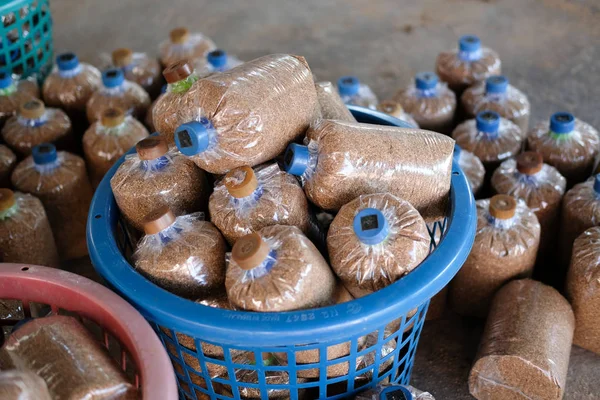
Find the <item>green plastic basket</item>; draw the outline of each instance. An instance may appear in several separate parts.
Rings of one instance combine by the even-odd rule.
[[[27,77],[35,74],[40,81],[44,79],[52,68],[53,58],[52,25],[51,13],[48,0],[0,0],[1,31],[0,40],[0,70],[13,73]]]

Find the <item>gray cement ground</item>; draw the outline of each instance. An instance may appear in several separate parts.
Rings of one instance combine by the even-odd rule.
[[[56,51],[73,50],[83,59],[92,60],[99,51],[109,51],[122,46],[155,53],[158,43],[165,38],[172,27],[184,26],[201,31],[213,38],[219,46],[243,59],[250,59],[267,53],[284,52],[304,55],[320,79],[336,80],[342,74],[354,74],[370,85],[381,98],[389,97],[421,70],[432,70],[437,52],[453,46],[458,36],[465,33],[477,33],[485,44],[497,50],[503,60],[503,71],[513,84],[529,94],[533,110],[532,122],[548,116],[558,110],[567,110],[600,128],[600,115],[597,111],[600,90],[600,0],[418,0],[315,0],[294,2],[277,0],[169,0],[51,0]],[[416,359],[413,380],[414,386],[433,392],[438,400],[459,400],[472,398],[468,393],[466,378],[481,332],[481,323],[448,315],[443,321],[427,322]],[[566,398],[570,400],[600,399],[600,357],[575,347],[572,352]],[[74,270],[92,276],[88,262],[73,263]]]

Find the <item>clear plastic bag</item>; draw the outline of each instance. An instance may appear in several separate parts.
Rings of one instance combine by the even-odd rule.
[[[481,41],[477,36],[471,35],[466,35],[459,38],[458,48],[452,51],[439,53],[436,62],[436,72],[442,81],[447,82],[450,88],[454,91],[459,94],[472,84],[485,80],[489,76],[501,74],[501,62],[497,53],[491,49],[481,46]]]
[[[566,282],[566,295],[573,308],[576,324],[573,343],[578,346],[600,355],[600,327],[598,323],[600,316],[600,227],[589,228],[575,240]]]
[[[160,43],[159,48],[159,55],[162,65],[166,67],[174,63],[185,59],[191,61],[198,59],[203,59],[209,51],[216,49],[215,43],[209,38],[199,32],[191,33],[185,28],[175,28],[170,33],[170,38]]]
[[[541,235],[538,259],[548,255],[554,248],[559,226],[559,215],[562,198],[566,189],[566,180],[554,167],[543,163],[542,157],[539,153],[531,152],[520,153],[515,159],[510,159],[502,163],[493,174],[491,182],[494,193],[509,195],[524,200],[529,208],[536,214],[541,227]],[[549,265],[539,266],[548,269]]]
[[[572,114],[564,112],[557,112],[551,116],[550,122],[540,122],[530,130],[527,140],[529,149],[541,153],[545,163],[552,165],[567,179],[569,187],[584,180],[591,174],[596,156],[599,154],[600,138],[598,131],[588,124],[576,118]]]
[[[120,68],[122,71],[126,80],[137,83],[153,98],[157,97],[160,92],[162,85],[162,70],[159,62],[157,58],[152,57],[146,53],[138,52],[134,52],[128,48],[118,48],[110,54],[100,54],[101,63],[99,69],[104,70],[110,68]]]
[[[307,200],[301,187],[294,177],[280,170],[276,163],[259,167],[254,170],[249,167],[240,167],[229,172],[222,181],[216,184],[214,190],[209,199],[209,209],[211,221],[218,227],[227,240],[231,244],[241,237],[270,225],[290,225],[299,227],[304,233],[308,233],[308,226],[310,218]]]
[[[472,395],[479,399],[532,399],[559,400],[563,398],[566,381],[575,321],[569,304],[554,288],[529,279],[512,281],[500,289],[494,298],[476,358],[469,376],[469,388]]]
[[[562,202],[560,231],[559,232],[561,265],[563,269],[569,265],[573,244],[576,238],[586,230],[594,226],[600,225],[600,175],[596,175],[582,183],[576,185],[571,189],[566,192]]]
[[[384,384],[368,390],[359,394],[355,398],[355,400],[392,400],[396,399],[401,400],[436,400],[430,393],[421,391],[411,386],[406,386],[395,384]]]
[[[0,262],[32,264],[58,268],[60,263],[54,237],[44,208],[39,199],[27,194],[15,193],[8,189],[0,188]]]
[[[408,113],[404,110],[400,103],[394,100],[384,100],[378,104],[377,109],[379,111],[399,119],[412,125],[416,128],[419,128],[419,126],[415,119]]]
[[[527,206],[524,201],[505,195],[497,195],[489,199],[476,201],[477,211],[477,229],[474,245],[465,263],[450,285],[449,298],[455,311],[461,315],[483,317],[487,315],[494,293],[509,280],[531,276],[535,262],[540,238],[540,225],[535,215]]]
[[[105,348],[73,317],[55,315],[48,317],[35,319],[25,324],[11,334],[1,351],[3,362],[8,363],[8,367],[30,370],[39,376],[44,380],[53,399],[76,399],[107,398],[123,400],[137,399],[137,390],[127,379]]]
[[[467,120],[456,127],[452,133],[452,136],[461,148],[474,154],[480,159],[488,173],[494,171],[501,162],[518,154],[521,150],[524,140],[519,127],[512,122],[501,117],[498,113],[491,111],[483,111],[478,113],[476,119]]]
[[[7,146],[0,144],[0,187],[9,187],[10,183],[10,177],[13,170],[17,163],[17,157]]]
[[[21,104],[27,101],[40,98],[40,91],[36,81],[32,78],[22,79],[21,81],[19,75],[12,75],[5,72],[0,72],[0,128],[3,126],[7,119],[16,114]]]
[[[245,63],[225,73],[215,74],[194,83],[177,109],[171,108],[168,113],[156,107],[154,123],[162,134],[156,120],[164,117],[169,125],[176,121],[180,124],[175,133],[175,141],[180,151],[191,158],[200,168],[214,174],[223,174],[234,168],[245,165],[255,166],[272,159],[283,152],[288,144],[301,138],[319,110],[316,92],[311,71],[303,57],[280,54],[275,54],[262,57]]]
[[[308,146],[290,145],[284,157],[285,170],[294,175],[301,176],[306,195],[317,206],[325,210],[336,211],[359,195],[388,192],[409,201],[421,214],[427,220],[445,216],[450,186],[454,141],[448,137],[436,133],[412,129],[372,125],[339,121],[322,120],[313,125],[307,132]]]
[[[229,300],[234,307],[245,310],[266,312],[275,311],[285,311],[315,308],[330,304],[336,289],[336,279],[330,267],[314,245],[297,227],[278,225],[266,227],[257,232],[245,236],[237,240],[229,257],[226,278],[226,287]]]
[[[378,98],[369,86],[359,81],[358,77],[352,76],[343,76],[338,79],[337,84],[339,94],[342,100],[346,104],[355,105],[371,109],[376,110],[378,102]]]
[[[390,194],[383,193],[360,196],[342,207],[330,226],[327,238],[328,249],[332,268],[348,290],[355,297],[361,297],[377,291],[393,283],[417,267],[429,255],[430,243],[430,236],[425,222],[416,209],[408,202]]]
[[[322,118],[326,119],[341,120],[355,122],[356,120],[351,113],[340,96],[337,89],[335,87],[331,82],[317,82],[315,85],[316,91]]]
[[[177,217],[165,206],[148,216],[144,225],[145,235],[140,241],[134,254],[135,268],[150,280],[159,286],[179,296],[194,300],[201,299],[223,293],[225,278],[225,254],[227,245],[222,235],[212,223],[205,221],[203,213],[195,213]]]
[[[91,181],[93,186],[97,187],[103,177],[117,160],[140,141],[150,134],[143,125],[137,120],[130,116],[126,116],[121,109],[108,108],[104,112],[101,119],[92,124],[85,133],[83,137],[83,148],[88,168]]]
[[[136,144],[136,154],[127,155],[124,161],[111,179],[111,186],[116,201],[125,220],[137,230],[142,231],[145,219],[148,215],[166,204],[176,216],[184,215],[199,211],[205,211],[210,191],[205,173],[174,149],[169,149],[164,139],[155,136],[144,139]]]
[[[21,104],[19,114],[8,119],[2,130],[2,136],[6,143],[14,149],[23,157],[30,155],[33,147],[43,143],[52,143],[62,150],[67,150],[73,146],[74,139],[71,121],[65,112],[56,108],[46,108],[41,100],[34,99]]]
[[[202,78],[206,77],[214,73],[223,72],[227,71],[244,63],[236,57],[231,55],[221,49],[217,49],[207,53],[206,57],[203,59],[199,59],[195,64],[195,70],[199,77]]]
[[[500,116],[514,122],[521,130],[523,137],[527,135],[529,126],[530,108],[529,100],[525,94],[510,84],[508,80],[505,76],[495,75],[487,78],[485,82],[479,82],[465,90],[461,97],[461,104],[467,118],[474,118],[479,112],[488,110],[497,112]]]
[[[87,256],[86,233],[87,216],[93,193],[87,174],[84,160],[78,156],[65,152],[57,152],[55,146],[51,144],[42,144],[33,148],[32,155],[18,164],[12,175],[12,183],[20,191],[32,194],[40,199],[47,213],[61,258],[70,259]]]
[[[156,132],[153,119],[154,109],[156,105],[160,100],[160,99],[166,91],[167,89],[167,85],[163,85],[161,89],[160,93],[156,99],[150,106],[148,109],[144,123],[150,132]]]
[[[486,172],[482,162],[477,156],[470,152],[462,149],[457,145],[455,145],[454,156],[455,160],[457,161],[459,166],[467,178],[474,196],[477,196],[483,185]]]
[[[394,100],[398,102],[406,112],[410,114],[416,121],[420,128],[447,134],[451,134],[457,104],[456,95],[447,86],[445,82],[440,82],[437,76],[431,72],[423,72],[416,75],[414,82],[404,89],[400,90],[395,96]]]
[[[16,370],[0,371],[0,398],[4,400],[51,400],[50,394],[44,380],[32,372]]]
[[[151,103],[148,93],[137,83],[125,80],[122,69],[113,68],[105,70],[102,74],[102,80],[103,86],[93,94],[88,101],[86,107],[88,120],[91,124],[100,119],[106,110],[112,108],[119,108],[125,111],[129,115],[133,116],[143,122],[146,113]]]
[[[57,56],[56,61],[57,65],[46,79],[43,86],[43,93],[44,101],[47,106],[60,108],[68,113],[73,112],[85,112],[87,102],[94,92],[98,90],[102,85],[101,74],[98,69],[86,63],[80,63],[77,57],[74,53],[62,53]]]

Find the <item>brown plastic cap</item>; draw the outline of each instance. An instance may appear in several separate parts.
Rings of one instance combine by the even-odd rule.
[[[403,111],[403,110],[402,106],[398,103],[392,100],[385,100],[381,102],[380,102],[377,107],[378,110],[394,117],[402,115]]]
[[[227,190],[233,197],[238,198],[242,198],[246,197],[250,195],[255,191],[258,186],[257,178],[254,172],[251,167],[247,166],[243,166],[232,170],[226,175],[225,180],[225,186]],[[239,183],[235,182],[235,175],[240,172],[244,173],[244,177],[243,181]]]
[[[133,53],[131,49],[127,48],[120,48],[112,51],[112,60],[114,65],[118,67],[123,67],[127,66],[131,64],[133,59]]]
[[[154,136],[143,139],[136,144],[136,150],[141,160],[153,160],[160,157],[164,155],[168,152],[168,145],[164,138],[157,136]]]
[[[5,188],[0,188],[0,212],[5,211],[9,209],[14,206],[16,201],[15,198],[14,192],[12,190]]]
[[[542,169],[543,165],[543,158],[541,154],[537,152],[529,151],[519,154],[516,158],[517,170],[523,174],[532,175],[538,172]]]
[[[42,117],[45,111],[45,107],[42,101],[38,99],[32,99],[21,104],[19,110],[19,114],[23,117],[29,119],[38,119]]]
[[[232,260],[241,268],[245,270],[250,270],[260,265],[265,260],[268,255],[270,250],[269,246],[258,233],[254,232],[238,239],[235,243],[232,249]]]
[[[193,68],[190,63],[186,60],[181,60],[167,66],[163,71],[163,75],[166,81],[171,84],[185,79],[190,76],[193,72]]]
[[[181,27],[171,30],[170,35],[170,39],[172,43],[177,44],[182,44],[186,42],[189,38],[190,33],[188,29]]]
[[[167,228],[174,223],[176,218],[168,206],[163,206],[151,213],[146,217],[145,222],[143,226],[144,232],[149,235],[155,234],[160,232]]]
[[[496,195],[491,198],[489,207],[489,211],[492,217],[499,219],[509,219],[513,217],[515,213],[517,205],[515,198],[511,196],[507,195]]]
[[[101,117],[101,122],[103,126],[108,127],[115,127],[120,125],[124,122],[125,118],[125,114],[122,109],[118,108],[107,108],[103,113]]]

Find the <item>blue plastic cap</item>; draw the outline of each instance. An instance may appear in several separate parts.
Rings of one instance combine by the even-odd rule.
[[[575,117],[571,113],[565,112],[557,112],[552,115],[550,119],[550,130],[554,133],[561,134],[565,134],[569,133],[573,131],[575,127]]]
[[[508,87],[508,79],[504,76],[499,75],[495,76],[491,76],[486,79],[486,93],[496,93],[500,94],[506,92]]]
[[[284,169],[289,173],[293,175],[299,176],[303,175],[308,167],[309,163],[309,151],[307,146],[301,145],[295,143],[291,143],[287,148],[284,157]]]
[[[455,143],[453,157],[456,159],[458,159],[460,156],[462,150],[460,146],[456,144]]]
[[[389,226],[383,214],[380,210],[372,208],[367,208],[359,211],[355,217],[354,216],[353,227],[354,231],[359,240],[364,243],[370,245],[375,245],[384,241],[387,237],[389,233]]]
[[[179,126],[175,131],[174,138],[175,136],[175,142],[177,147],[181,153],[187,156],[193,156],[203,152],[209,147],[210,139],[208,130],[202,123],[195,121],[190,121],[192,122],[185,123]]]
[[[413,400],[414,398],[412,394],[406,387],[402,386],[390,386],[381,391],[379,396],[379,400]]]
[[[358,78],[354,76],[343,76],[338,79],[337,86],[338,84],[338,90],[341,95],[351,96],[357,94],[359,90],[360,86],[360,82]]]
[[[213,67],[218,68],[224,67],[227,63],[227,55],[225,51],[220,49],[219,49],[212,51],[207,54],[207,60]]]
[[[0,72],[0,89],[4,89],[9,87],[12,83],[13,81],[12,76],[10,73],[4,72]]]
[[[594,191],[598,194],[600,194],[600,174],[596,174],[598,175],[595,175],[594,183],[593,187]]]
[[[122,70],[117,68],[112,68],[105,70],[102,74],[102,81],[105,87],[112,88],[120,86],[124,81],[124,75]]]
[[[162,86],[161,89],[161,94],[162,94],[166,93],[168,85],[166,84]]]
[[[500,116],[497,112],[491,111],[482,111],[477,114],[476,119],[476,126],[479,131],[487,133],[494,133],[498,131],[500,123]]]
[[[415,75],[415,84],[417,89],[424,90],[431,89],[435,88],[438,83],[438,77],[435,73],[431,72],[422,72]]]
[[[71,70],[77,67],[79,63],[77,56],[71,52],[59,54],[56,58],[56,63],[60,71],[66,71]]]
[[[463,52],[474,52],[478,51],[481,47],[481,41],[477,36],[473,35],[463,35],[459,40],[459,50]]]
[[[53,144],[49,143],[44,143],[33,147],[32,152],[33,160],[36,165],[42,165],[54,162],[57,158],[57,153],[56,148]]]

